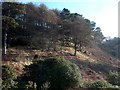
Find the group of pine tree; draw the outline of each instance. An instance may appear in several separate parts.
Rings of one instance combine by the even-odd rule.
[[[50,9],[44,4],[40,4],[39,6],[35,5],[32,3],[31,2],[26,4],[15,2],[2,2],[2,33],[3,37],[2,39],[3,53],[7,54],[6,53],[6,48],[10,47],[23,46],[29,48],[27,49],[32,49],[49,50],[47,51],[54,50],[52,51],[62,50],[62,47],[67,46],[73,47],[75,51],[74,50],[74,55],[76,55],[76,51],[79,49],[81,49],[81,47],[94,44],[98,44],[102,42],[104,38],[104,37],[101,31],[100,27],[96,27],[96,23],[87,19],[80,14],[76,13],[71,13],[69,9],[64,8],[63,10],[54,9]]]

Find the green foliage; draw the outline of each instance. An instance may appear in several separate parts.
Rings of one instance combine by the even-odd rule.
[[[21,4],[16,2],[11,2],[13,3],[9,2],[3,2],[2,5],[2,18],[3,16],[2,20],[3,26],[2,25],[3,29],[4,30],[5,30],[9,31],[11,27],[12,28],[15,28],[19,25],[17,21],[17,18],[18,20],[21,16],[19,15],[25,14],[25,6]]]
[[[46,59],[43,61],[41,60],[27,67],[26,66],[27,75],[31,75],[28,77],[32,80],[30,81],[36,82],[38,90],[39,89],[44,87],[46,88],[50,88],[47,90],[51,89],[49,90],[65,90],[69,88],[77,88],[81,86],[82,86],[82,78],[80,74],[79,68],[74,64],[70,62],[59,58],[60,59],[52,58],[48,58],[50,59]]]
[[[26,88],[28,90],[32,89],[36,90],[36,83],[32,82],[33,81],[28,81],[24,88]]]
[[[101,31],[100,27],[99,27],[95,28],[95,30],[93,31],[93,35],[95,43],[99,44],[100,43],[103,41],[104,37]]]
[[[46,90],[48,90],[50,87],[50,82],[45,82],[41,87],[41,89]]]
[[[120,72],[112,72],[110,71],[108,75],[108,82],[112,84],[112,85],[116,85],[120,86]]]
[[[2,42],[4,48],[3,49],[3,54],[6,54],[6,45],[8,45],[8,41],[12,39],[11,38],[13,39],[13,32],[10,31],[12,31],[17,27],[19,26],[18,19],[20,21],[21,16],[25,13],[25,6],[19,3],[15,2],[3,2],[2,5],[2,33],[3,37],[2,40],[3,44]]]
[[[7,27],[10,26],[8,27],[13,27],[14,28],[18,26],[18,24],[15,20],[14,18],[7,16],[3,16],[2,20],[3,19],[3,21],[2,22],[4,26],[5,23]]]
[[[0,77],[0,90],[2,90],[2,77]]]
[[[37,59],[33,59],[32,62],[35,63],[44,61],[44,59],[42,58],[35,58]]]
[[[33,49],[53,50],[55,51],[59,45],[64,46],[70,46],[70,43],[76,44],[74,46],[76,53],[77,48],[81,47],[81,46],[90,44],[91,40],[91,36],[92,30],[90,20],[86,19],[81,15],[77,13],[71,13],[70,10],[69,10],[65,8],[61,11],[53,10],[48,9],[46,5],[42,4],[41,3],[38,7],[36,6],[32,3],[25,4],[15,3],[9,3],[5,2],[1,5],[3,5],[3,27],[3,31],[7,31],[8,36],[7,41],[8,42],[10,46],[28,46],[32,48]]]
[[[112,88],[112,85],[106,82],[102,81],[96,81],[90,85],[89,86],[90,89],[93,90],[105,90],[109,88]]]
[[[17,84],[17,82],[15,81],[17,77],[16,74],[15,69],[10,66],[6,65],[2,66],[2,88],[5,89],[11,88],[15,88]]]

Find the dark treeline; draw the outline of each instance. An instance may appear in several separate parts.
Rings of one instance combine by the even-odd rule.
[[[101,49],[102,49],[113,56],[119,59],[120,59],[120,38],[118,37],[114,37],[113,39],[109,39],[104,42],[103,43],[99,45]]]
[[[26,46],[27,47],[31,49],[50,50],[56,51],[57,50],[62,50],[62,47],[67,46],[73,47],[75,51],[74,54],[75,56],[77,50],[84,46],[96,44],[102,43],[101,42],[104,38],[100,28],[98,27],[96,27],[96,23],[85,18],[80,14],[76,13],[71,13],[69,9],[64,8],[62,11],[55,9],[50,10],[46,5],[42,4],[41,4],[38,6],[36,6],[32,3],[25,4],[17,3],[3,2],[2,5],[2,18],[3,46],[4,53],[6,53],[6,47]]]

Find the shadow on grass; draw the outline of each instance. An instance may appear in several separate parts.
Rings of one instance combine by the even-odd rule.
[[[81,60],[76,60],[76,64],[79,66],[80,64],[83,68],[86,67],[87,67],[93,70],[98,73],[100,72],[104,74],[107,74],[110,70],[113,71],[119,71],[120,69],[120,68],[114,67],[114,66],[102,63],[103,64],[99,63],[95,63],[87,61]]]

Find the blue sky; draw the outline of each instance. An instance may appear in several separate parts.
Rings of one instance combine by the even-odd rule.
[[[41,2],[47,5],[49,7],[47,8],[53,9],[58,8],[56,9],[63,10],[61,9],[65,8],[69,9],[71,12],[75,13],[74,12],[84,15],[82,16],[92,21],[95,21],[96,22],[96,26],[100,27],[105,37],[108,37],[109,36],[113,38],[113,37],[117,37],[118,35],[118,4],[119,0],[58,0],[60,1],[54,0],[41,0],[34,2],[34,0],[24,0],[24,2],[27,1],[25,2],[30,2],[30,1],[37,4],[40,4]]]

